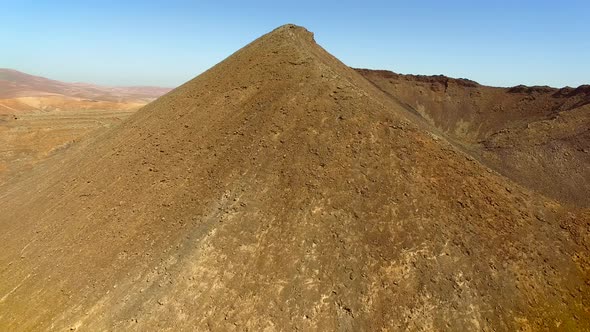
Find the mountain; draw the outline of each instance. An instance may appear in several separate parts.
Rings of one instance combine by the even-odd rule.
[[[552,198],[578,206],[590,207],[590,129],[590,85],[584,85],[576,88],[527,87],[523,85],[510,88],[487,87],[469,80],[435,76],[402,75],[386,71],[358,69],[360,73],[383,91],[422,117],[489,167],[519,183]]]
[[[61,109],[71,110],[90,109],[136,109],[144,105],[171,90],[170,89],[157,87],[111,87],[101,86],[84,83],[67,83],[27,74],[14,70],[0,68],[0,114],[11,114],[16,112]]]
[[[590,291],[590,212],[560,204],[506,178],[472,156],[439,129],[322,49],[306,29],[287,24],[263,36],[207,71],[141,109],[116,128],[75,145],[60,158],[38,165],[25,179],[0,186],[0,325],[6,330],[343,330],[589,330],[588,304]]]
[[[117,87],[110,87],[84,83],[67,83],[27,74],[11,69],[0,68],[0,98],[7,98],[35,96],[41,96],[53,94],[90,99],[95,99],[109,101],[132,100],[140,102],[153,100],[171,90],[171,88],[143,86]]]

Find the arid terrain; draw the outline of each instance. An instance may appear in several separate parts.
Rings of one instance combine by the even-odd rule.
[[[252,42],[209,70],[140,109],[119,124],[79,135],[80,139],[0,184],[0,328],[10,331],[50,330],[109,331],[311,331],[448,331],[590,331],[590,318],[589,99],[587,87],[558,89],[539,87],[491,88],[464,79],[402,75],[389,72],[352,69],[325,51],[305,28],[286,24]]]
[[[358,69],[360,73],[386,93],[423,118],[487,166],[513,180],[538,192],[555,199],[590,208],[590,84],[575,88],[525,87],[500,88],[484,86],[472,81],[438,76],[401,75],[390,72]]]
[[[0,69],[0,183],[23,174],[37,163],[47,158],[89,135],[98,135],[101,130],[115,125],[143,106],[170,90],[166,88],[144,87],[105,87],[81,83],[66,83],[26,74],[14,70]]]
[[[24,73],[14,70],[0,68],[0,114],[9,114],[16,112],[43,110],[116,109],[128,109],[137,108],[144,105],[169,91],[171,89],[156,87],[111,87],[82,83],[66,83]]]

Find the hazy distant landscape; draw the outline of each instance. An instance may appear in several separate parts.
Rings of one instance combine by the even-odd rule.
[[[0,69],[0,184],[13,177],[20,176],[39,162],[89,136],[96,136],[103,130],[112,127],[149,102],[169,91],[169,88],[143,87],[107,87],[81,83],[66,83],[27,74],[9,69]]]

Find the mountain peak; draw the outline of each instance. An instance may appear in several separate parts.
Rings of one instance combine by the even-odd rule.
[[[315,35],[304,27],[293,24],[285,24],[273,30],[270,34],[280,34],[289,36],[293,36],[302,37],[310,41],[316,42],[313,39]]]

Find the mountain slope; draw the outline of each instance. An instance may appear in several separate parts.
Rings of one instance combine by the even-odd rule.
[[[17,179],[28,176],[28,171],[49,158],[58,157],[72,146],[89,137],[96,136],[103,130],[107,130],[117,125],[134,112],[130,110],[89,110],[81,111],[70,111],[36,112],[20,114],[16,116],[0,118],[0,185],[12,179]]]
[[[28,179],[0,188],[0,239],[3,244],[0,259],[0,325],[11,330],[49,329],[110,330],[259,330],[497,329],[589,328],[588,309],[588,213],[570,211],[515,184],[456,149],[419,118],[319,47],[307,30],[288,24],[262,37],[203,74],[140,110],[117,128],[70,150],[65,158],[39,167]]]
[[[105,87],[81,83],[66,83],[27,74],[13,70],[0,68],[0,184],[16,176],[26,176],[27,170],[47,158],[89,135],[98,135],[98,132],[119,122],[146,104],[170,90],[166,88],[148,87]]]
[[[390,96],[413,110],[455,142],[461,145],[488,166],[523,185],[560,201],[579,206],[590,207],[590,118],[590,85],[576,88],[524,87],[500,88],[484,86],[468,80],[436,76],[401,75],[386,71],[358,69],[361,74]]]

